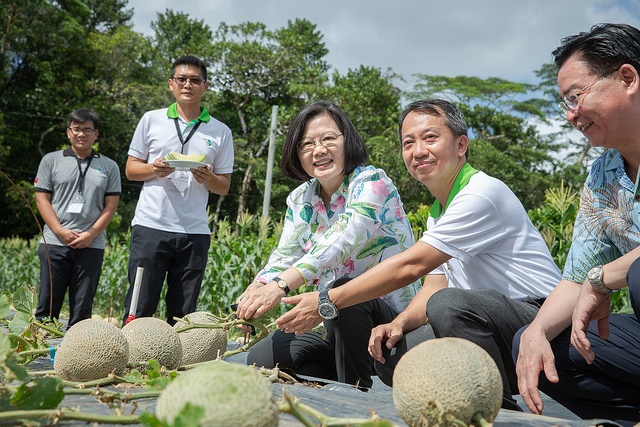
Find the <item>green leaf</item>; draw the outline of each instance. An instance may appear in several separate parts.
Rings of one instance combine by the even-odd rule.
[[[25,330],[33,321],[33,316],[31,313],[27,313],[19,311],[17,312],[9,323],[8,327],[10,332],[20,336]]]
[[[61,403],[64,398],[64,394],[62,382],[61,378],[51,377],[36,378],[31,382],[19,386],[10,400],[13,407],[20,410],[49,409],[54,409]]]
[[[378,254],[383,250],[387,248],[395,245],[398,243],[396,239],[392,237],[388,236],[382,236],[370,240],[361,250],[356,256],[356,259],[363,259],[370,256],[374,256]]]
[[[202,418],[203,418],[205,411],[203,407],[198,405],[193,405],[188,403],[177,415],[172,423],[168,423],[160,420],[153,414],[146,412],[141,415],[139,419],[142,425],[150,427],[198,427]]]
[[[3,293],[4,294],[0,294],[0,318],[5,319],[3,318],[7,318],[10,315],[11,311],[10,306],[11,308],[11,303],[7,294]]]
[[[144,379],[143,375],[140,372],[140,371],[136,369],[132,369],[128,374],[124,376],[124,379],[129,383],[142,383]]]
[[[12,303],[17,312],[25,313],[31,315],[36,307],[37,301],[35,291],[26,285],[24,285],[17,290],[14,294]]]
[[[0,386],[0,412],[2,412],[9,411],[15,409],[11,406],[10,402],[11,394],[9,390],[5,387],[4,386]]]
[[[377,221],[377,218],[374,209],[368,205],[360,203],[353,203],[350,208],[357,213],[365,216],[370,218],[375,221]]]
[[[313,213],[313,208],[310,203],[305,203],[300,212],[300,217],[307,223],[309,223],[312,217]]]
[[[20,364],[17,356],[14,354],[6,358],[5,363],[6,368],[20,381],[24,382],[29,379],[29,375],[28,371],[24,366]]]

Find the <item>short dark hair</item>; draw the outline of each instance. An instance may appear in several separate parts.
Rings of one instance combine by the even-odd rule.
[[[590,31],[563,38],[560,46],[552,52],[555,64],[560,68],[566,61],[576,53],[580,55],[580,59],[586,63],[590,71],[595,74],[603,74],[616,69],[626,63],[632,65],[640,73],[640,30],[627,24],[602,23],[592,26]]]
[[[80,108],[70,113],[67,118],[66,127],[69,128],[72,123],[83,123],[91,121],[93,124],[94,128],[98,129],[99,121],[99,115],[94,111],[90,109],[84,108]]]
[[[402,139],[402,125],[408,114],[415,111],[421,113],[444,118],[446,124],[456,137],[464,135],[468,137],[468,128],[465,117],[459,108],[452,103],[448,101],[440,99],[428,99],[413,102],[406,106],[401,115],[398,124],[398,134],[401,141]]]
[[[313,178],[304,171],[299,158],[297,146],[303,136],[304,130],[308,121],[320,115],[327,114],[333,119],[342,134],[344,139],[345,163],[343,174],[348,175],[358,166],[365,166],[369,157],[367,149],[362,138],[351,121],[347,117],[343,110],[336,105],[325,101],[317,101],[306,106],[299,111],[292,121],[284,143],[280,167],[284,175],[290,178],[302,181],[307,181]]]
[[[207,81],[207,72],[206,63],[200,59],[196,57],[192,56],[184,56],[175,60],[172,65],[170,72],[171,77],[174,77],[174,74],[177,67],[183,65],[188,65],[200,69],[204,81]]]

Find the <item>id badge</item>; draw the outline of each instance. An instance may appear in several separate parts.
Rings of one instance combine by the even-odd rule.
[[[84,199],[82,195],[78,194],[77,194],[75,198],[73,199],[69,205],[67,212],[70,213],[77,214],[82,212],[82,208],[84,203]]]

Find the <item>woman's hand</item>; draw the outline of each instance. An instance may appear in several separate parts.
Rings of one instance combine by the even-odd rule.
[[[236,314],[238,318],[245,319],[258,318],[267,311],[276,306],[284,295],[284,291],[274,284],[264,284],[260,282],[253,282],[238,299],[238,308]]]

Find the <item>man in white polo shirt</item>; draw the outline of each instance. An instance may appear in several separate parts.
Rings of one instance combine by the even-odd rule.
[[[127,179],[144,183],[132,222],[131,245],[128,276],[130,285],[125,300],[125,323],[129,313],[137,269],[142,266],[143,272],[140,293],[135,313],[136,317],[154,316],[166,278],[168,287],[166,295],[167,322],[174,325],[173,317],[181,317],[195,310],[205,269],[210,241],[210,232],[206,209],[210,192],[225,196],[229,190],[234,158],[232,133],[226,125],[212,117],[200,103],[208,87],[206,65],[199,58],[184,56],[173,63],[168,84],[177,102],[167,108],[146,112],[138,124],[129,148],[126,172]],[[194,154],[205,154],[203,165],[190,164],[185,167],[172,167],[164,160],[169,153]]]
[[[303,333],[322,319],[340,324],[336,327],[353,328],[340,319],[340,314],[353,306],[387,293],[426,275],[423,286],[406,309],[395,318],[372,329],[369,342],[369,352],[375,361],[375,369],[382,380],[391,386],[394,366],[407,349],[426,339],[437,337],[460,337],[476,343],[489,353],[499,368],[503,382],[503,408],[521,410],[511,395],[518,390],[515,369],[511,354],[512,338],[518,329],[534,318],[542,302],[555,286],[560,274],[541,235],[529,219],[523,206],[509,188],[501,181],[473,168],[467,161],[468,135],[467,124],[461,111],[449,101],[435,99],[414,102],[405,108],[399,121],[399,133],[405,165],[412,176],[427,187],[436,199],[430,211],[427,230],[419,241],[406,250],[388,259],[341,286],[332,288],[323,296],[311,292],[281,299],[286,303],[298,303],[296,307],[276,320],[277,326],[287,332]]]

